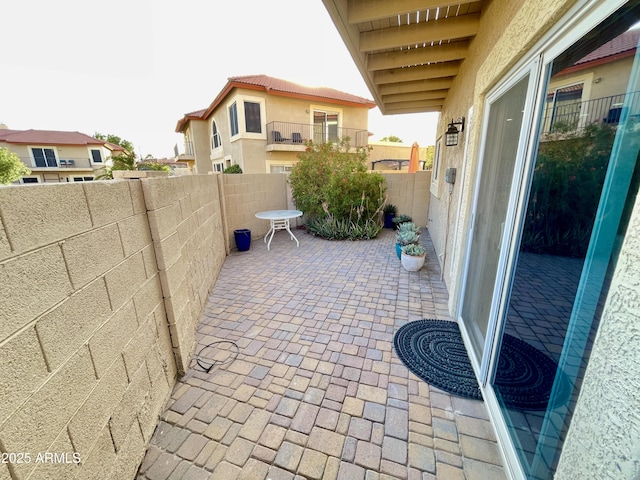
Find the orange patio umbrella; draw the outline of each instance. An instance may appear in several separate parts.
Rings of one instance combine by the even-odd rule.
[[[411,149],[409,165],[408,172],[410,173],[414,173],[418,170],[419,162],[419,146],[417,142],[414,142]]]

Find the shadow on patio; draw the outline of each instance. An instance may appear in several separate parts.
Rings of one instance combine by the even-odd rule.
[[[428,253],[427,262],[419,273],[405,272],[394,252],[394,232],[386,230],[374,241],[334,242],[317,239],[298,229],[299,249],[284,233],[276,234],[268,252],[262,239],[254,239],[249,252],[237,252],[227,257],[198,328],[196,353],[209,344],[220,340],[236,342],[239,352],[234,361],[213,367],[208,374],[193,360],[187,374],[178,380],[141,466],[137,479],[317,479],[501,479],[506,477],[483,402],[454,397],[424,383],[408,371],[393,352],[393,333],[406,322],[423,318],[448,319],[447,293],[428,233],[421,236]]]

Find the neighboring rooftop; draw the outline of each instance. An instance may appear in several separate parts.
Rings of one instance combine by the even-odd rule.
[[[104,145],[109,143],[79,132],[57,131],[28,129],[30,130],[24,130],[0,129],[0,140],[7,143],[20,144],[60,145]]]
[[[375,103],[371,100],[327,87],[312,87],[265,75],[249,75],[228,78],[228,82],[208,108],[195,111],[185,114],[183,118],[178,121],[175,132],[182,132],[185,126],[189,120],[206,120],[215,109],[229,94],[235,88],[241,88],[264,91],[270,94],[303,99],[322,101],[330,103],[369,108],[375,108]]]
[[[627,31],[611,40],[598,48],[578,61],[575,65],[579,65],[590,62],[622,54],[632,54],[635,52],[640,36],[640,28]]]

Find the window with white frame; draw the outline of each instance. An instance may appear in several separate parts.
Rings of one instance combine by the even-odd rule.
[[[245,125],[245,131],[248,133],[262,133],[261,125],[260,104],[255,102],[244,101]]]
[[[39,178],[37,177],[22,177],[20,180],[22,184],[30,184],[39,183]]]
[[[266,127],[265,120],[265,98],[242,95],[238,95],[227,105],[229,116],[229,122],[232,141],[238,138],[259,139],[264,139]]]
[[[212,149],[215,149],[221,147],[222,145],[221,137],[217,127],[217,123],[214,119],[212,122],[212,132],[211,143]]]
[[[228,108],[229,112],[230,131],[232,137],[238,135],[239,132],[238,121],[237,103],[233,102]]]
[[[31,152],[33,157],[34,163],[36,167],[58,167],[58,163],[55,150],[54,148],[38,147],[31,147]]]
[[[91,159],[92,163],[103,163],[103,159],[101,150],[99,149],[90,149],[90,151]]]
[[[224,170],[224,161],[221,161],[217,162],[212,162],[212,168],[213,172],[220,173],[222,173]]]

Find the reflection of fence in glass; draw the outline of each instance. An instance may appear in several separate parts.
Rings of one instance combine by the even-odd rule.
[[[561,127],[566,130],[571,131],[579,130],[590,124],[597,123],[603,123],[617,126],[620,120],[624,103],[632,111],[638,111],[637,105],[640,101],[640,92],[633,92],[628,94],[621,94],[585,101],[553,101],[553,96],[548,99],[543,118],[543,133],[549,133]]]

